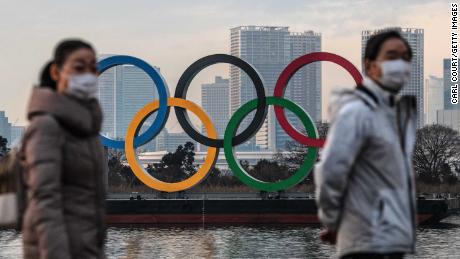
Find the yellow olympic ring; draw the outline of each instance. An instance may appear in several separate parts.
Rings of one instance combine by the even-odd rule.
[[[145,170],[140,164],[136,155],[134,145],[134,139],[138,126],[144,119],[146,117],[159,108],[159,101],[157,100],[146,105],[137,112],[128,127],[125,142],[125,150],[127,161],[136,177],[146,185],[154,189],[167,192],[181,191],[192,187],[204,180],[212,167],[213,167],[217,157],[218,149],[214,147],[208,147],[207,155],[202,166],[189,178],[179,182],[170,183],[161,181],[155,178],[147,172]],[[167,105],[180,107],[188,110],[194,113],[202,122],[210,139],[217,139],[217,133],[209,117],[199,106],[192,102],[181,98],[168,98]]]

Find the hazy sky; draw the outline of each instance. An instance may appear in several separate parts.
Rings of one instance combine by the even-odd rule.
[[[152,64],[160,67],[172,94],[180,74],[194,61],[206,55],[217,53],[229,53],[229,28],[244,25],[289,26],[291,31],[313,30],[322,34],[322,50],[338,54],[350,60],[360,69],[361,41],[361,31],[392,26],[423,28],[425,32],[425,79],[430,75],[442,76],[442,59],[449,56],[450,1],[426,1],[422,0],[404,1],[389,0],[381,1],[297,1],[293,0],[229,1],[126,1],[86,1],[82,0],[74,1],[36,1],[0,0],[0,73],[1,77],[0,110],[5,110],[11,122],[25,123],[25,109],[32,85],[36,83],[40,68],[49,59],[56,43],[63,38],[78,37],[92,42],[99,53],[127,54],[139,57]],[[351,78],[337,66],[323,62],[323,103],[327,104],[329,91],[337,86],[345,86],[353,84]],[[200,83],[212,81],[214,75],[228,76],[228,66],[218,65],[206,70],[193,81],[189,99],[199,101]]]

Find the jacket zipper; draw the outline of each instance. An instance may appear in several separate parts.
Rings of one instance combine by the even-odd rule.
[[[401,127],[400,122],[400,112],[401,112],[399,104],[395,107],[397,107],[397,122],[400,139],[400,143],[404,159],[404,163],[406,171],[408,186],[408,194],[410,205],[411,218],[412,230],[413,243],[412,244],[412,252],[416,251],[415,250],[416,233],[415,219],[415,215],[413,199],[412,192],[413,187],[410,173],[410,169],[408,167],[407,162],[407,158],[405,148],[405,137],[407,128],[407,124],[409,117],[409,115],[406,108],[406,115],[404,119],[403,127]]]
[[[95,154],[96,147],[95,142],[91,136],[88,140],[90,144],[92,154],[94,159],[92,160],[94,161],[95,173],[94,179],[95,183],[95,202],[96,220],[98,227],[98,241],[102,240],[102,233],[101,229],[102,225],[101,218],[102,218],[99,201],[101,197],[99,185],[100,183],[100,174],[102,170],[100,166],[100,162],[95,159],[96,158],[97,158],[99,154]]]

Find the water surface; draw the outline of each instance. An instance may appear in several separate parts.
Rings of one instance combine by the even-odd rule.
[[[320,229],[316,227],[255,226],[192,227],[175,226],[165,227],[109,227],[106,249],[108,258],[239,258],[331,258],[334,254],[334,247],[320,242],[318,238]],[[460,258],[460,216],[451,216],[435,226],[418,228],[417,256],[408,256],[408,258]],[[13,231],[0,230],[0,258],[20,258],[22,254],[21,248],[20,235],[16,235]]]

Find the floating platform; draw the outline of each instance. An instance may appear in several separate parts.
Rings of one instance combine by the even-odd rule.
[[[113,197],[107,199],[108,224],[206,224],[210,225],[225,224],[303,224],[307,225],[320,223],[317,217],[317,209],[314,198],[292,194],[287,194],[276,196],[255,197],[258,195],[249,195],[237,197],[230,197],[226,195],[202,195],[201,200],[199,194],[178,198],[144,197],[140,195],[129,197]],[[418,199],[417,204],[417,214],[418,224],[425,224],[436,223],[448,216],[456,209],[449,207],[449,202],[445,199]]]

